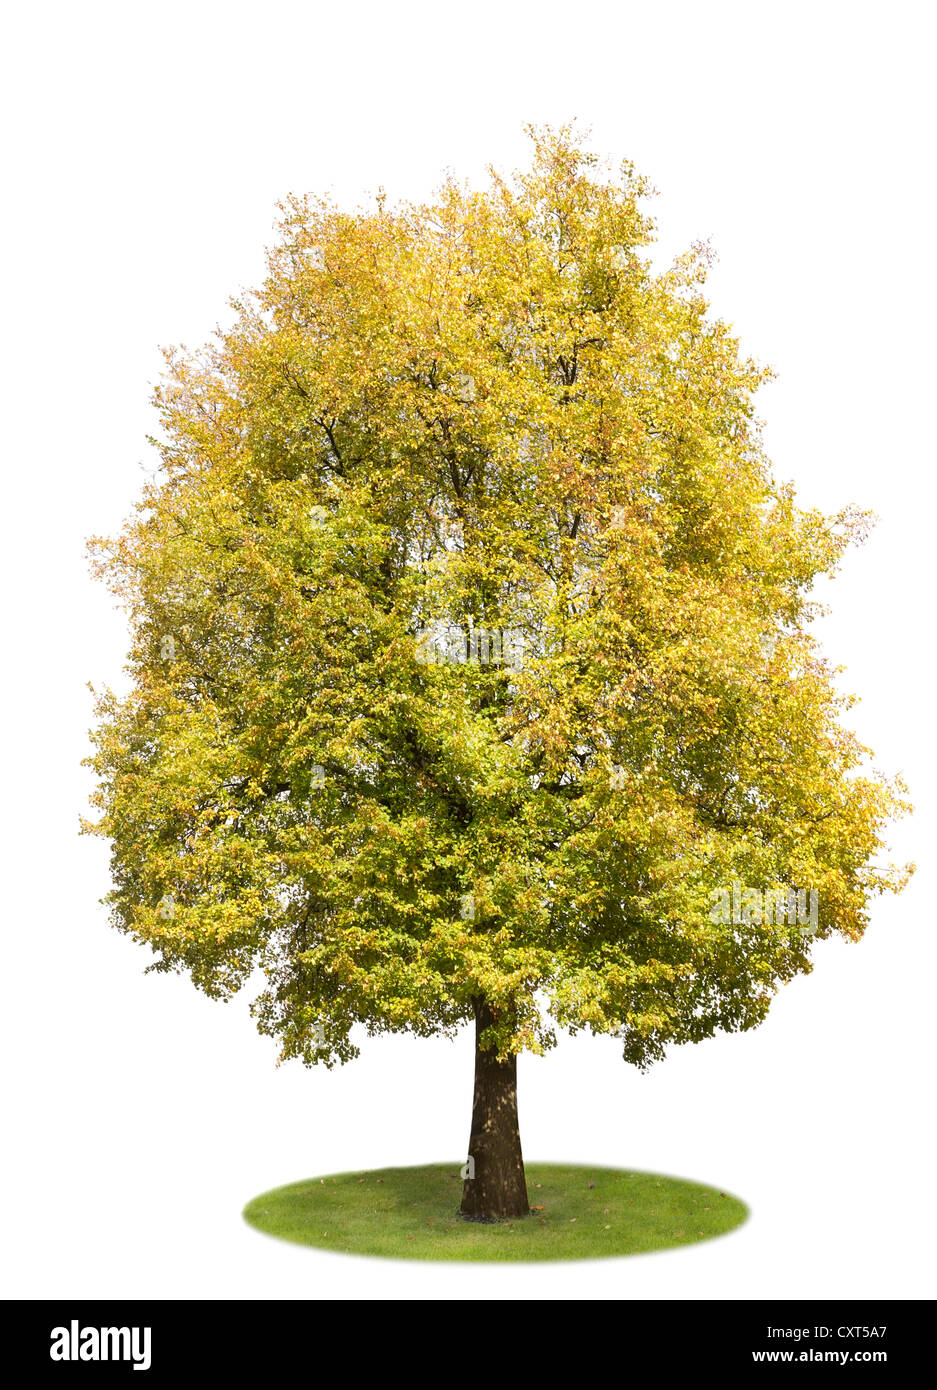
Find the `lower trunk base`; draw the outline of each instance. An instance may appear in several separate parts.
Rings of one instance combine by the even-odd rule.
[[[486,1003],[480,1000],[475,1003],[476,1034],[475,1085],[469,1155],[463,1174],[464,1180],[460,1215],[466,1219],[488,1223],[529,1215],[529,1204],[517,1117],[516,1055],[499,1062],[496,1053],[481,1048],[478,1043],[479,1036],[494,1023],[494,1015]]]

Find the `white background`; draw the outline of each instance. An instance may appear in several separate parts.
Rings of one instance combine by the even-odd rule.
[[[933,1296],[934,835],[933,644],[934,373],[933,10],[923,3],[519,3],[163,3],[19,5],[9,19],[4,66],[3,368],[5,849],[2,1001],[4,1294],[35,1297],[928,1297]],[[785,987],[761,1030],[679,1050],[644,1078],[624,1064],[610,1040],[564,1039],[549,1058],[520,1060],[522,1130],[526,1157],[654,1169],[712,1182],[750,1202],[752,1220],[733,1236],[679,1252],[571,1266],[468,1267],[384,1262],[322,1254],[262,1237],[241,1223],[240,1207],[259,1190],[328,1171],[463,1157],[469,1127],[471,1041],[366,1040],[360,1061],[332,1073],[274,1066],[274,1044],[256,1034],[245,1004],[212,1005],[182,979],[142,975],[150,954],[112,931],[98,902],[107,889],[107,847],[75,834],[90,782],[80,764],[92,711],[85,681],[121,682],[123,622],[85,570],[84,537],[117,529],[138,490],[160,344],[200,344],[227,315],[227,297],[260,278],[278,197],[324,189],[351,203],[383,184],[391,197],[429,197],[447,166],[478,182],[489,161],[508,171],[527,161],[524,121],[590,124],[596,151],[632,159],[657,187],[662,256],[709,236],[720,258],[709,283],[715,311],[736,325],[745,349],[780,371],[760,400],[771,454],[806,506],[868,505],[882,521],[827,592],[835,611],[822,625],[825,647],[863,698],[852,719],[885,771],[904,770],[918,811],[893,832],[894,857],[920,865],[904,897],[879,901],[862,944],[821,943],[812,975]]]

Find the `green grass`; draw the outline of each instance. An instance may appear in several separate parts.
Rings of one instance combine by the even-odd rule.
[[[748,1208],[731,1194],[682,1179],[657,1174],[562,1164],[529,1163],[526,1168],[529,1200],[533,1209],[528,1217],[488,1225],[464,1221],[458,1215],[462,1184],[457,1163],[340,1174],[289,1184],[256,1197],[243,1209],[246,1222],[268,1235],[334,1252],[386,1257],[452,1261],[532,1261],[588,1259],[666,1250],[723,1235],[747,1220]]]

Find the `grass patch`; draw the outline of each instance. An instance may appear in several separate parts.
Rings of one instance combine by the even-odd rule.
[[[458,1216],[462,1184],[457,1163],[328,1175],[291,1184],[255,1197],[243,1210],[246,1222],[268,1235],[334,1252],[396,1258],[460,1261],[531,1261],[590,1259],[666,1250],[723,1235],[747,1220],[748,1208],[739,1199],[723,1191],[665,1175],[577,1165],[530,1163],[526,1167],[531,1214],[524,1218],[487,1225],[464,1221]]]

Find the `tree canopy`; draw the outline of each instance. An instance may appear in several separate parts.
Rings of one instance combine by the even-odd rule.
[[[809,633],[812,585],[865,529],[864,515],[801,510],[766,458],[752,401],[767,372],[748,359],[703,295],[709,252],[697,245],[664,272],[653,269],[647,183],[627,164],[608,177],[570,129],[533,129],[530,168],[476,191],[451,177],[427,206],[374,204],[353,212],[307,196],[285,202],[263,285],[234,303],[233,325],[200,351],[171,350],[156,396],[161,471],[118,538],[93,543],[97,564],[127,608],[132,634],[127,694],[98,697],[96,830],[112,842],[112,921],[157,954],[152,969],[185,971],[208,995],[227,999],[261,971],[255,1016],[285,1057],[332,1065],[356,1055],[352,1029],[452,1034],[485,1000],[486,1044],[501,1056],[551,1046],[556,1025],[617,1036],[626,1059],[644,1067],[674,1044],[759,1024],[780,984],[808,970],[817,940],[861,937],[874,893],[900,887],[904,871],[880,864],[885,822],[904,808],[901,783],[869,772],[867,751],[844,726],[835,674]],[[817,930],[713,919],[713,892],[734,884],[817,891]]]

